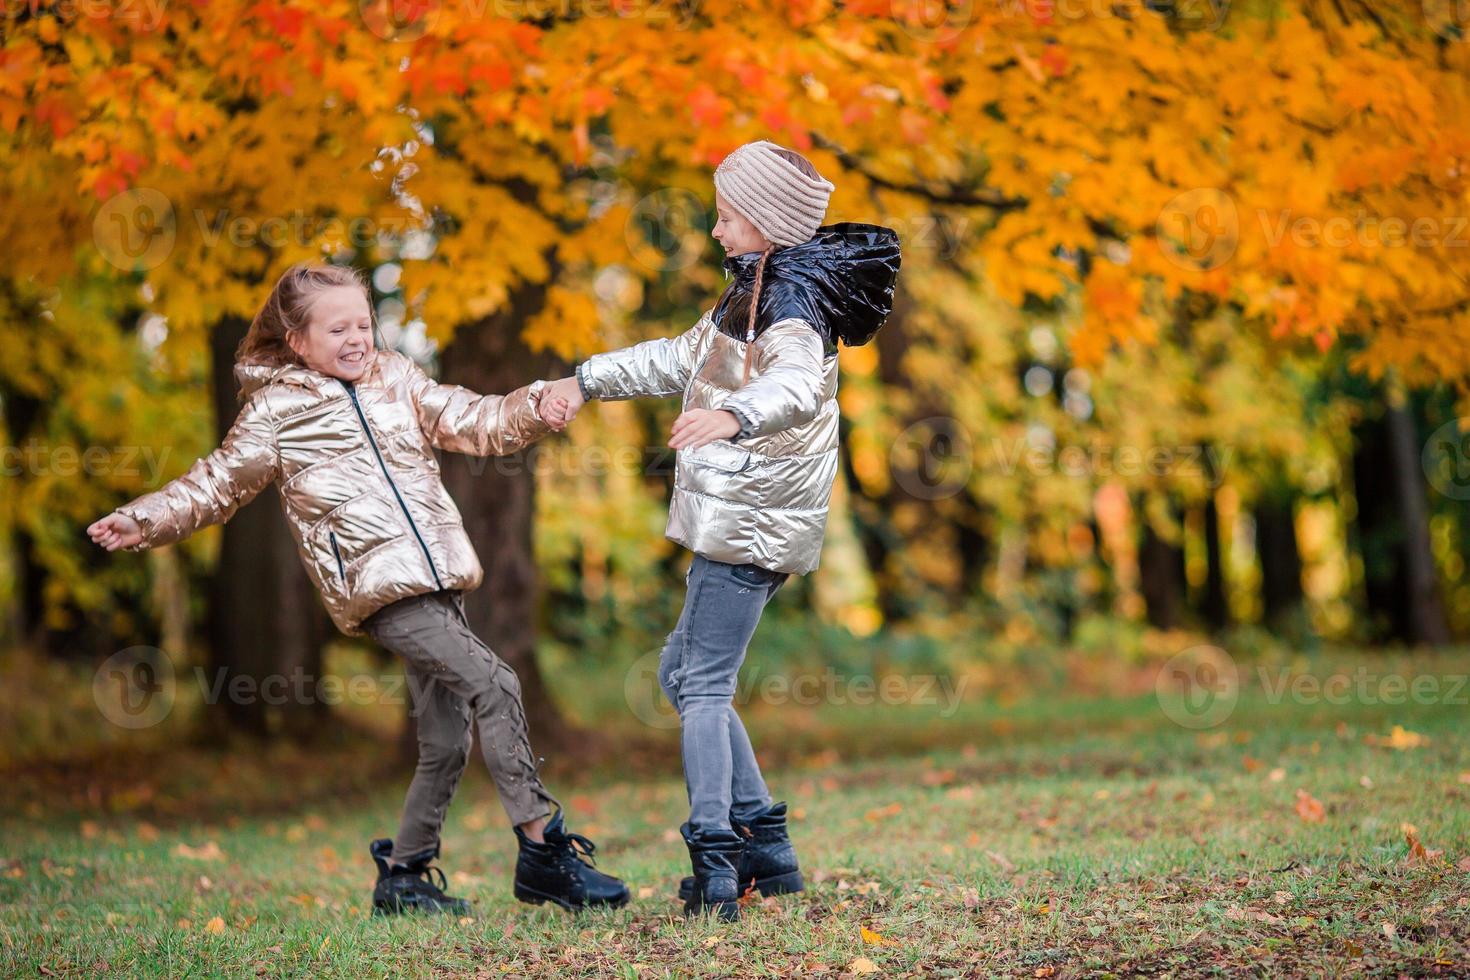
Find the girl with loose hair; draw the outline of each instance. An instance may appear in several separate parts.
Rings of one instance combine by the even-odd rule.
[[[478,731],[481,749],[519,844],[513,894],[525,902],[554,902],[569,909],[626,903],[627,887],[583,860],[596,848],[589,839],[566,828],[560,807],[541,782],[529,740],[518,678],[469,628],[462,595],[480,585],[483,571],[454,504],[441,482],[435,449],[482,456],[514,454],[551,431],[537,413],[545,382],[539,381],[500,397],[432,381],[409,357],[375,346],[373,313],[364,281],[356,271],[329,264],[290,267],[275,285],[239,348],[235,372],[244,405],[220,447],[164,487],[124,505],[87,528],[92,539],[104,548],[138,550],[171,544],[210,524],[223,523],[267,485],[274,484],[303,562],[336,625],[347,635],[368,635],[404,660],[420,751],[396,838],[374,840],[369,849],[379,872],[372,900],[376,912],[427,911],[467,914],[469,902],[444,894],[444,873],[431,863],[440,854],[440,830]]]

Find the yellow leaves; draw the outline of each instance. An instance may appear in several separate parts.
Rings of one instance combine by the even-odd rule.
[[[1422,734],[1407,730],[1399,725],[1394,725],[1387,736],[1381,736],[1370,733],[1364,736],[1365,744],[1402,751],[1406,751],[1428,745],[1430,740]]]
[[[878,966],[872,960],[865,957],[857,957],[847,967],[848,972],[859,975],[865,975],[880,973]]]
[[[598,333],[598,311],[595,303],[588,295],[555,285],[548,290],[545,304],[539,313],[530,320],[523,332],[523,341],[533,351],[550,350],[563,360],[571,361],[596,349]]]
[[[222,935],[226,930],[226,926],[222,917],[216,916],[209,920],[203,928],[206,933],[213,935]]]
[[[1325,810],[1324,805],[1305,790],[1298,788],[1296,796],[1295,811],[1302,820],[1309,823],[1319,823],[1325,821]]]

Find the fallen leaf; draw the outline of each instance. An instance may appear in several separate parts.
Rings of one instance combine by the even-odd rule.
[[[1365,736],[1364,740],[1366,744],[1403,751],[1421,747],[1429,744],[1430,740],[1422,734],[1407,730],[1399,725],[1394,725],[1388,736],[1379,736],[1371,733]]]
[[[864,957],[857,957],[848,965],[848,972],[856,974],[875,974],[880,971],[873,961]]]
[[[1411,864],[1438,864],[1443,856],[1443,850],[1431,850],[1426,848],[1419,839],[1416,828],[1411,824],[1405,823],[1403,827],[1408,847],[1407,861]]]
[[[1307,822],[1323,822],[1325,818],[1325,808],[1322,803],[1310,795],[1306,790],[1298,788],[1295,809],[1300,818]]]
[[[196,848],[182,842],[177,845],[172,852],[175,856],[195,860],[220,860],[225,856],[216,842],[211,840],[201,847]]]
[[[204,927],[205,931],[211,934],[218,935],[224,933],[226,929],[225,923],[222,917],[216,916],[209,920]]]
[[[869,810],[865,815],[865,819],[871,822],[876,822],[896,815],[902,811],[902,805],[897,803],[893,803],[886,806]]]

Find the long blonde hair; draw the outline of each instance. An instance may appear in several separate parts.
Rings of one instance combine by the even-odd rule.
[[[361,289],[372,305],[366,282],[359,271],[351,267],[321,264],[296,264],[285,271],[254,318],[235,355],[236,364],[255,364],[275,367],[304,364],[287,341],[290,334],[308,329],[311,305],[315,298],[326,289],[349,286]]]

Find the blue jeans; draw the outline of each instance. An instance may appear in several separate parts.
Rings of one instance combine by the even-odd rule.
[[[745,821],[769,808],[771,801],[748,736],[733,706],[738,671],[765,606],[789,577],[751,564],[733,565],[696,555],[689,571],[685,604],[675,630],[670,634],[660,659],[659,682],[681,719],[683,764],[691,810],[689,821],[691,830],[731,829],[731,813]]]

